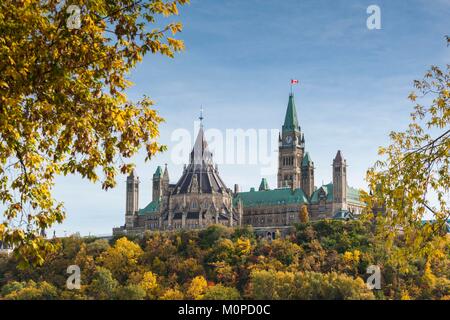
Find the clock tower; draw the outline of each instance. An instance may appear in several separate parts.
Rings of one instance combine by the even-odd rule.
[[[282,127],[282,131],[279,138],[279,158],[278,175],[277,179],[278,183],[278,188],[286,187],[301,188],[301,166],[304,154],[304,147],[305,141],[298,122],[293,93],[290,93],[284,124]]]

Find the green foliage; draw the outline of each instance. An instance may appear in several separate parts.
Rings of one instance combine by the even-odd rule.
[[[269,271],[262,270],[252,272],[249,287],[249,297],[253,299],[286,300],[290,299],[301,300],[345,300],[374,299],[372,292],[366,286],[363,280],[359,278],[354,279],[346,275],[342,275],[335,273],[295,272],[283,272],[271,270]]]
[[[224,237],[228,238],[232,232],[233,231],[224,226],[220,225],[213,225],[202,231],[201,230],[199,236],[201,240],[199,244],[202,248],[206,248],[211,247],[215,244],[215,242]]]
[[[205,293],[203,297],[203,300],[240,300],[241,298],[239,291],[237,289],[229,287],[226,287],[220,284],[213,286],[207,288]]]
[[[389,254],[373,235],[371,222],[353,221],[319,221],[299,224],[291,235],[271,241],[257,237],[241,229],[233,229],[214,226],[204,230],[145,234],[143,239],[119,238],[111,246],[103,240],[84,239],[77,236],[53,240],[59,243],[57,252],[40,267],[22,270],[16,268],[18,261],[14,256],[0,256],[0,299],[129,299],[133,300],[148,299],[172,300],[177,299],[354,299],[450,299],[450,238],[445,238],[436,244],[431,255],[427,259],[421,258],[411,259],[405,268],[400,270],[386,258]],[[368,276],[365,269],[372,264],[380,265],[382,276],[382,289],[373,291],[367,289],[364,281]],[[81,290],[70,290],[66,288],[67,266],[75,264],[81,267]],[[393,248],[399,250],[403,242],[398,242]]]
[[[7,287],[3,292],[7,293],[2,297],[6,300],[54,300],[58,298],[58,294],[57,290],[53,285],[46,282],[41,282],[37,283],[31,280],[26,283],[15,283],[11,286]]]
[[[146,297],[146,292],[143,288],[138,285],[133,284],[129,284],[129,285],[119,287],[116,291],[116,299],[121,300],[142,300]]]
[[[98,267],[93,280],[87,289],[89,294],[96,299],[109,300],[115,298],[115,293],[119,285],[118,280],[114,279],[112,274],[110,270],[106,269],[107,268]]]

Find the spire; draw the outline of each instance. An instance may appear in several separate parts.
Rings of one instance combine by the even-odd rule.
[[[268,183],[266,179],[267,178],[262,178],[259,188],[259,191],[264,191],[269,190]]]
[[[200,127],[203,127],[203,121],[204,117],[203,116],[203,107],[201,106],[200,110],[200,114],[199,118],[200,122]]]
[[[158,166],[154,174],[153,175],[154,178],[160,177],[164,174],[163,173],[161,166]]]
[[[336,157],[335,157],[333,162],[336,163],[342,163],[343,161],[343,156],[342,158],[341,150],[338,150],[337,155],[336,153]]]
[[[190,163],[196,165],[201,165],[212,164],[212,154],[208,149],[207,143],[204,134],[203,126],[200,126],[200,128],[191,154]]]
[[[293,94],[291,93],[289,96],[288,106],[287,107],[284,124],[282,128],[284,132],[285,131],[299,131],[298,119],[297,118],[297,113]]]
[[[163,177],[163,179],[169,181],[169,175],[168,170],[167,163],[165,163],[165,167]]]
[[[312,161],[310,156],[308,152],[306,152],[303,158],[302,163],[302,167],[307,167],[312,165]]]

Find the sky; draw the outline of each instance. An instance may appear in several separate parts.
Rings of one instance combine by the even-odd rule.
[[[388,132],[402,130],[407,126],[413,106],[407,99],[414,79],[420,79],[431,65],[444,65],[450,62],[450,48],[446,47],[444,36],[450,33],[450,0],[367,1],[363,0],[245,0],[191,0],[191,4],[182,8],[176,20],[183,22],[184,28],[179,37],[185,41],[186,50],[176,55],[174,59],[152,55],[147,56],[128,77],[135,85],[127,91],[129,99],[136,101],[146,94],[155,101],[157,110],[166,121],[160,128],[160,142],[168,146],[168,151],[155,157],[149,162],[144,162],[145,155],[143,151],[133,158],[140,181],[140,208],[151,202],[151,178],[158,165],[168,164],[171,183],[177,183],[188,155],[179,156],[176,151],[190,147],[196,134],[195,122],[199,116],[200,108],[204,109],[204,125],[208,139],[236,129],[276,132],[283,124],[290,88],[290,79],[298,79],[300,84],[293,89],[300,125],[306,141],[306,148],[315,164],[315,185],[332,181],[331,164],[337,150],[341,150],[348,163],[348,185],[365,189],[364,173],[377,159],[377,148],[388,143]],[[112,227],[124,225],[125,205],[125,176],[119,176],[117,188],[104,192],[99,184],[94,184],[75,176],[57,178],[54,197],[64,202],[67,213],[65,222],[55,227],[57,236],[74,233],[103,235],[112,233]],[[240,163],[218,161],[220,175],[229,188],[238,183],[243,191],[258,186],[262,177],[267,178],[270,188],[276,187],[276,170],[263,170],[264,164],[258,155],[257,161]],[[368,30],[366,23],[369,15],[366,11],[369,5],[378,5],[381,11],[381,30]],[[258,141],[267,142],[267,153],[277,157],[277,144],[258,134]],[[231,141],[224,140],[222,149],[212,150],[218,156]],[[259,151],[258,146],[248,146],[245,152]]]

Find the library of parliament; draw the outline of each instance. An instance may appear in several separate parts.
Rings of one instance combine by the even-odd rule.
[[[127,177],[125,222],[124,226],[112,229],[114,235],[132,234],[137,235],[142,234],[146,231],[190,229],[204,228],[212,224],[220,224],[228,226],[252,226],[257,233],[267,236],[275,236],[275,232],[285,233],[295,223],[299,222],[299,213],[305,205],[311,220],[324,219],[352,219],[360,213],[365,204],[360,201],[359,191],[347,185],[347,164],[342,152],[338,150],[332,162],[332,182],[316,188],[314,177],[314,163],[311,156],[305,149],[305,138],[298,121],[293,93],[289,97],[284,123],[279,138],[277,189],[270,189],[264,177],[261,182],[258,189],[252,188],[248,191],[240,192],[238,184],[231,189],[227,187],[221,178],[205,139],[203,125],[201,125],[187,165],[184,168],[182,175],[175,184],[170,182],[168,168],[157,167],[152,179],[152,200],[144,207],[139,209],[139,178],[134,171]]]

